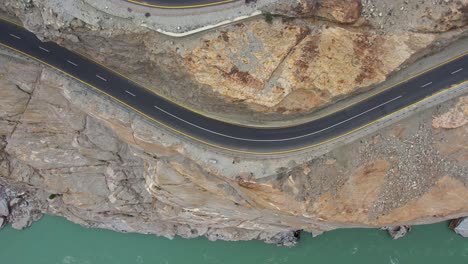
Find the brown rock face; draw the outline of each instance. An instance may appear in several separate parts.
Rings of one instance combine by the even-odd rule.
[[[379,218],[380,224],[393,223],[397,219],[404,223],[409,223],[413,221],[417,221],[418,218],[422,216],[426,218],[436,218],[445,215],[450,215],[462,208],[467,209],[468,189],[462,182],[448,176],[441,177],[430,190],[419,198],[411,202],[404,206],[394,210],[389,214]]]
[[[416,29],[423,32],[443,32],[462,27],[466,26],[468,22],[468,1],[464,0],[460,1],[451,1],[450,5],[442,12],[433,12],[430,8],[426,8],[425,11],[424,18],[430,23],[420,25]]]
[[[271,105],[276,103],[282,96],[282,92],[276,89],[270,90],[265,89],[266,84],[282,62],[298,42],[302,40],[308,32],[308,28],[292,25],[279,25],[271,28],[265,21],[256,21],[247,25],[242,24],[238,25],[241,30],[223,32],[216,37],[204,40],[201,45],[185,55],[185,59],[187,67],[198,81],[212,86],[215,91],[234,100],[251,102],[254,96],[262,104]]]
[[[464,187],[468,183],[467,124],[454,129],[434,129],[430,126],[433,110],[345,146],[339,147],[322,156],[301,160],[262,177],[249,173],[249,166],[235,176],[213,169],[201,158],[197,159],[188,152],[191,145],[149,124],[135,115],[87,91],[81,86],[51,71],[17,60],[0,56],[0,185],[8,184],[27,191],[29,197],[35,197],[38,206],[34,211],[64,216],[72,221],[83,225],[132,232],[149,233],[173,237],[177,234],[187,238],[205,236],[210,239],[238,240],[259,239],[275,243],[285,243],[279,238],[296,230],[318,232],[343,227],[373,227],[432,222],[456,216],[468,215],[468,188]],[[240,157],[236,162],[248,161],[251,166],[273,166],[281,159],[250,160],[246,157]],[[220,159],[230,158],[201,148],[194,154],[201,157],[215,155]],[[12,69],[25,69],[21,72]]]
[[[318,218],[324,221],[328,221],[344,223],[344,222],[357,223],[368,222],[369,213],[372,209],[373,204],[381,190],[380,189],[385,181],[385,176],[391,164],[384,160],[377,160],[373,162],[357,168],[347,181],[339,190],[336,194],[329,192],[319,197],[312,205],[311,211],[318,216]]]
[[[363,88],[384,81],[388,75],[410,59],[414,53],[427,46],[435,39],[432,35],[402,32],[398,34],[380,35],[374,32],[358,32],[337,27],[322,28],[319,32],[309,35],[307,29],[292,25],[277,25],[271,26],[264,22],[257,21],[248,24],[242,32],[226,31],[218,37],[205,40],[202,45],[184,56],[189,70],[199,82],[209,85],[215,91],[229,98],[265,107],[265,111],[298,112],[323,106],[337,99],[358,91]]]
[[[292,0],[258,1],[257,6],[271,12],[286,15],[290,18],[275,17],[270,25],[261,17],[253,18],[243,23],[231,25],[176,40],[153,31],[151,20],[140,17],[113,8],[105,9],[97,1],[85,0],[81,1],[35,0],[33,4],[14,0],[4,0],[0,10],[16,17],[29,29],[43,39],[54,41],[70,49],[84,53],[156,91],[195,110],[214,117],[246,124],[277,122],[285,122],[285,115],[291,114],[286,122],[294,122],[293,118],[300,117],[313,110],[361,92],[378,85],[393,73],[461,36],[466,35],[466,1],[348,0]],[[311,17],[321,17],[326,19],[308,19]]]
[[[295,49],[285,61],[284,66],[275,84],[276,89],[284,91],[288,95],[293,94],[296,90],[309,92],[310,102],[305,110],[316,108],[342,97],[347,94],[351,94],[362,88],[384,81],[387,75],[395,70],[406,61],[410,59],[413,53],[431,43],[434,38],[429,35],[404,33],[400,34],[382,36],[377,34],[355,32],[339,28],[323,29],[318,36],[308,35]],[[279,106],[291,111],[298,109],[303,110],[289,101],[287,105],[279,102]]]
[[[320,17],[336,22],[341,23],[345,23],[347,24],[356,22],[361,16],[362,6],[360,0],[323,0],[325,1],[320,1],[319,5],[317,9],[316,16]]]

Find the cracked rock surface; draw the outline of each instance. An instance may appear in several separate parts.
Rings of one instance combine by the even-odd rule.
[[[459,122],[457,126],[437,126],[444,120],[454,120],[453,115],[466,115],[466,96],[428,110],[345,146],[339,146],[324,155],[299,163],[294,162],[261,179],[246,171],[240,171],[235,177],[214,171],[187,155],[188,143],[177,138],[169,140],[167,133],[102,97],[50,70],[6,53],[0,59],[0,222],[11,222],[15,228],[21,229],[29,225],[44,213],[63,216],[71,221],[85,226],[165,236],[171,238],[177,235],[187,238],[204,236],[212,240],[244,240],[257,239],[276,244],[290,246],[296,243],[302,229],[315,235],[335,228],[398,226],[427,223],[468,215],[468,158],[466,142],[468,126]],[[275,163],[274,158],[254,161],[258,164]],[[204,156],[209,150],[200,148],[199,155]]]
[[[256,122],[298,117],[355,94],[364,92],[380,84],[401,69],[411,64],[416,60],[438,50],[461,37],[466,36],[466,16],[467,0],[439,1],[335,0],[258,0],[258,8],[278,15],[269,23],[260,17],[184,38],[172,39],[148,28],[143,18],[136,20],[130,11],[116,12],[100,9],[89,1],[59,0],[43,0],[27,1],[5,0],[0,9],[19,20],[30,30],[43,39],[54,41],[68,48],[85,54],[119,71],[156,91],[188,106],[211,115],[234,120]]]

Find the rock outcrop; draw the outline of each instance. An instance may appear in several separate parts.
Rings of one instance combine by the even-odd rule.
[[[0,8],[19,19],[29,29],[45,40],[51,40],[96,59],[166,96],[210,115],[241,122],[253,122],[285,119],[284,115],[299,116],[342,99],[368,90],[382,83],[390,76],[423,56],[440,49],[445,45],[466,34],[466,1],[439,1],[435,4],[429,1],[337,0],[317,0],[260,1],[256,3],[265,11],[291,17],[287,19],[275,18],[270,24],[261,17],[183,39],[171,39],[149,29],[145,21],[138,21],[126,13],[98,9],[89,1],[78,1],[38,0],[30,2],[7,0]]]
[[[454,229],[455,232],[460,235],[464,237],[468,237],[468,218],[464,218],[460,220]]]
[[[466,138],[468,134],[466,97],[451,103],[452,111],[444,107],[432,109],[349,144],[330,147],[323,155],[310,152],[299,157],[253,159],[217,153],[172,134],[64,77],[2,49],[0,60],[0,227],[8,220],[17,229],[25,228],[44,213],[64,216],[74,222],[86,226],[160,235],[171,238],[177,235],[187,238],[204,236],[212,240],[241,240],[258,239],[271,243],[290,246],[296,243],[302,230],[316,235],[335,228],[399,226],[434,222],[468,215],[468,158]],[[271,22],[258,18],[183,39],[173,39],[153,31],[122,13],[108,13],[94,7],[90,1],[54,0],[17,1],[4,0],[0,9],[45,40],[51,40],[102,62],[156,91],[206,113],[234,118],[266,117],[258,113],[276,113],[275,118],[294,113],[304,113],[381,84],[390,75],[421,57],[466,34],[466,2],[452,1],[435,5],[421,1],[362,1],[310,1],[306,0],[278,1],[274,11],[293,18],[274,18]],[[219,160],[229,161],[222,168],[211,166]],[[422,19],[423,14],[429,6],[432,15]]]
[[[433,109],[348,145],[339,147],[321,156],[291,163],[268,175],[252,175],[247,167],[235,177],[213,169],[188,154],[189,144],[148,123],[143,119],[88,91],[84,87],[53,72],[25,61],[7,56],[0,56],[0,122],[0,184],[16,191],[7,198],[10,213],[5,220],[13,223],[15,228],[24,228],[43,213],[65,216],[70,220],[85,226],[103,228],[124,232],[135,232],[161,235],[171,238],[177,235],[187,238],[204,236],[212,240],[240,240],[259,239],[271,243],[291,246],[297,242],[301,230],[315,234],[342,227],[376,227],[428,223],[468,215],[467,160],[465,141],[467,134],[467,125],[451,129],[436,129],[431,127],[432,116],[446,110]],[[279,159],[251,160],[251,166],[275,165]],[[208,156],[209,151],[199,147],[198,157]],[[247,158],[237,158],[232,163],[240,162]],[[12,69],[25,69],[21,73]]]
[[[362,9],[361,0],[324,0],[319,2],[316,15],[317,16],[335,22],[348,24],[357,22],[361,15]]]
[[[398,239],[403,237],[407,235],[411,230],[411,226],[410,226],[404,225],[406,226],[399,226],[383,227],[382,230],[386,230],[393,239]]]
[[[389,74],[395,71],[418,51],[429,46],[434,39],[433,35],[407,33],[382,36],[374,32],[357,32],[335,27],[324,28],[310,36],[306,28],[296,26],[272,27],[261,21],[241,26],[246,29],[238,32],[227,32],[221,37],[204,40],[203,45],[184,55],[189,70],[199,82],[206,84],[224,96],[269,108],[282,113],[294,111],[298,112],[313,109],[327,104],[361,89],[384,81]],[[236,52],[236,58],[232,57],[232,50]]]

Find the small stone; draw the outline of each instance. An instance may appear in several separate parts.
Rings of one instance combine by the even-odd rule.
[[[217,160],[215,159],[209,159],[209,162],[213,164],[217,164]]]

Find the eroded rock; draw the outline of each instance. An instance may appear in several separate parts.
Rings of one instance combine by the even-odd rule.
[[[361,15],[362,8],[361,4],[361,0],[324,0],[319,2],[317,10],[316,16],[324,18],[335,22],[348,24],[357,22]]]
[[[430,223],[468,213],[466,125],[451,129],[434,129],[430,126],[432,110],[417,117],[344,146],[339,146],[322,156],[308,155],[281,168],[277,165],[278,159],[254,160],[235,172],[238,178],[214,168],[225,160],[222,153],[216,153],[218,162],[211,163],[202,158],[209,150],[195,147],[106,100],[89,92],[83,87],[52,71],[27,62],[0,56],[0,179],[9,185],[24,189],[9,196],[10,213],[7,220],[13,222],[15,228],[24,228],[45,213],[60,215],[84,226],[173,237],[179,235],[186,237],[206,236],[210,239],[238,240],[259,239],[284,245],[293,245],[297,240],[296,229],[315,234],[342,227],[366,227],[399,226],[408,223]],[[419,53],[429,49],[436,38],[433,34],[419,34],[405,31],[387,32],[349,27],[342,28],[322,21],[318,25],[276,20],[272,24],[259,20],[230,26],[208,34],[174,42],[142,28],[114,28],[109,21],[85,17],[86,23],[79,23],[72,14],[58,15],[48,1],[33,1],[38,6],[27,6],[28,13],[13,8],[29,28],[68,47],[87,50],[96,58],[116,67],[122,67],[122,61],[128,62],[127,71],[145,79],[163,75],[171,92],[185,94],[196,101],[202,96],[189,84],[190,93],[171,85],[193,78],[212,86],[213,90],[233,100],[244,101],[262,111],[298,112],[327,104],[365,87],[381,82],[391,73],[417,57]],[[248,170],[253,166],[278,168],[262,175],[254,175]],[[162,70],[174,73],[167,75],[153,69],[153,63]],[[29,74],[14,74],[17,68],[27,69]],[[68,34],[76,34],[80,42],[75,44]],[[180,65],[188,62],[188,71],[183,74]],[[19,2],[8,0],[7,10]],[[219,101],[220,110],[226,108],[224,102]],[[349,79],[341,81],[342,74]],[[126,52],[130,47],[135,53]]]
[[[10,212],[9,213],[8,202],[3,197],[3,200],[0,196],[0,216],[4,216],[4,217],[8,216]]]
[[[403,226],[395,226],[383,227],[382,230],[386,230],[393,239],[398,239],[403,237],[407,235],[411,230],[411,226],[405,225]]]
[[[464,237],[468,237],[468,218],[463,218],[456,226],[454,229],[455,232],[460,235]]]
[[[156,234],[172,238],[177,235],[188,237],[205,236],[212,240],[235,240],[258,239],[282,245],[293,245],[298,240],[293,230],[302,230],[315,234],[341,227],[358,226],[367,227],[398,226],[403,222],[432,222],[467,212],[468,189],[464,185],[467,175],[464,148],[460,147],[456,155],[439,147],[447,134],[454,130],[459,135],[450,139],[466,138],[466,125],[452,130],[431,130],[431,116],[406,123],[401,123],[398,127],[337,149],[321,157],[310,158],[299,164],[294,163],[276,173],[259,178],[247,171],[237,173],[237,178],[210,169],[187,153],[185,143],[165,136],[163,132],[127,111],[99,97],[87,93],[82,86],[72,82],[49,70],[44,70],[35,84],[28,103],[19,108],[13,130],[5,130],[0,157],[2,172],[1,179],[9,184],[20,186],[26,189],[9,196],[10,215],[7,220],[20,229],[26,227],[45,213],[65,216],[72,221],[87,226],[112,229],[118,231]],[[8,89],[0,89],[0,93],[6,93]],[[22,91],[13,96],[24,96]],[[222,156],[217,156],[217,161],[222,162]],[[201,150],[198,154],[203,155],[206,150]]]
[[[270,1],[261,5],[266,11],[302,19],[275,19],[270,25],[261,18],[175,41],[160,35],[121,13],[108,13],[87,2],[38,0],[26,8],[17,1],[7,0],[0,8],[6,12],[18,17],[28,29],[36,33],[40,38],[57,42],[70,49],[79,51],[117,70],[156,91],[208,114],[243,121],[256,122],[259,117],[279,120],[286,114],[300,114],[323,106],[362,91],[370,85],[377,85],[402,67],[466,34],[466,1],[438,1],[435,5],[431,1],[337,0],[304,0]],[[339,23],[352,24],[341,28]],[[303,17],[322,17],[319,20]],[[302,78],[289,79],[297,74]],[[326,83],[329,75],[333,83]]]
[[[265,111],[274,111],[283,113],[304,111],[320,107],[361,89],[384,81],[389,74],[397,70],[406,62],[412,59],[413,54],[432,43],[434,36],[425,34],[404,33],[381,36],[375,32],[362,33],[337,27],[323,28],[314,34],[308,34],[305,28],[294,26],[272,27],[263,22],[250,23],[242,33],[226,32],[226,38],[207,39],[202,46],[185,55],[188,67],[198,81],[209,85],[216,91],[227,97],[266,107]],[[236,52],[235,60],[232,51]]]

